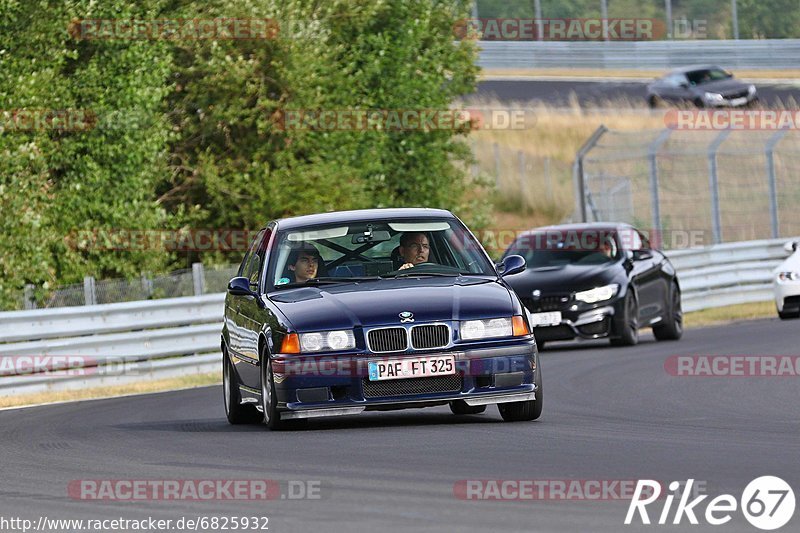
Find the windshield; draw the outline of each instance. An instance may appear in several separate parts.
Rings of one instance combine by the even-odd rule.
[[[686,75],[691,85],[700,85],[711,82],[732,78],[733,75],[721,69],[703,69],[701,70],[687,72]]]
[[[555,231],[538,233],[523,236],[513,243],[503,256],[519,255],[525,258],[527,267],[531,269],[550,267],[559,267],[569,265],[595,265],[611,263],[619,259],[619,248],[614,232],[602,232],[592,231],[576,232],[572,231],[566,232]]]
[[[422,276],[497,275],[480,245],[456,219],[403,219],[394,221],[388,220],[305,227],[278,232],[276,246],[271,254],[267,281],[269,287],[278,289],[290,287],[373,280],[395,277]]]

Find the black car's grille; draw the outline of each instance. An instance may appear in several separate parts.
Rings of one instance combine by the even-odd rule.
[[[416,349],[424,349],[445,347],[449,342],[449,328],[443,324],[437,325],[422,325],[411,328],[411,339],[412,347]]]
[[[734,99],[738,98],[747,97],[749,93],[747,89],[743,91],[726,95],[725,98],[730,99]]]
[[[522,303],[532,312],[540,312],[555,311],[563,309],[567,307],[571,300],[571,295],[567,294],[562,294],[560,295],[549,295],[543,296],[537,299],[529,298],[523,298]]]
[[[382,328],[369,331],[368,335],[369,349],[373,352],[390,352],[405,351],[408,347],[407,333],[405,328],[401,327],[394,327],[390,328]]]
[[[453,392],[460,391],[462,387],[462,381],[461,376],[457,374],[452,375],[405,379],[376,381],[362,380],[364,398],[371,398],[400,396],[446,392]]]

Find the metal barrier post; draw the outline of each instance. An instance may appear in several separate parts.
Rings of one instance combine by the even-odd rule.
[[[91,276],[84,276],[84,293],[85,305],[97,305],[95,278]]]
[[[24,309],[29,310],[36,309],[36,303],[34,295],[35,286],[32,284],[26,284],[24,287]]]
[[[192,263],[192,274],[194,290],[194,294],[197,296],[204,294],[204,269],[202,263]]]
[[[784,129],[775,133],[766,143],[765,152],[767,167],[767,173],[770,196],[770,206],[771,224],[772,238],[779,238],[779,220],[778,211],[777,188],[776,178],[774,164],[774,150],[776,146],[788,131]]]
[[[596,146],[600,139],[609,129],[604,125],[601,125],[580,148],[573,163],[573,181],[576,207],[576,211],[575,215],[579,217],[580,222],[587,222],[586,194],[586,188],[584,170],[584,158],[589,151]]]
[[[730,130],[723,130],[712,142],[709,146],[708,154],[709,164],[709,187],[711,196],[712,210],[712,220],[713,240],[714,244],[720,244],[722,241],[721,226],[721,220],[718,177],[717,166],[717,152],[720,146],[727,138],[731,132]]]
[[[665,128],[659,135],[653,143],[649,146],[648,151],[650,190],[651,203],[652,227],[653,234],[657,235],[661,235],[661,220],[658,173],[657,162],[657,158],[658,152],[663,144],[667,141],[672,131],[670,128]]]

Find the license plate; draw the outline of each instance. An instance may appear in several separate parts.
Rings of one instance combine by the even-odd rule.
[[[535,313],[531,314],[532,327],[543,326],[552,326],[559,325],[562,319],[561,312],[557,311],[553,312]]]
[[[427,357],[374,361],[368,363],[369,380],[374,381],[448,375],[456,373],[454,356],[435,356]]]
[[[743,105],[748,102],[746,97],[742,97],[740,98],[732,99],[731,101],[731,105],[734,106],[738,106]]]

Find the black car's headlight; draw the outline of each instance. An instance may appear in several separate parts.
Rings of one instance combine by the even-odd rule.
[[[299,335],[300,341],[300,348],[302,353],[312,353],[330,351],[337,351],[354,349],[356,345],[354,335],[352,330],[336,330],[334,331],[302,333]]]
[[[598,287],[588,290],[575,293],[575,299],[582,302],[591,304],[608,300],[614,297],[617,293],[619,289],[619,284],[609,284],[609,285]]]
[[[477,320],[460,321],[460,338],[463,340],[474,340],[511,337],[528,335],[530,332],[526,323],[522,316],[515,316],[511,317],[507,317]]]

